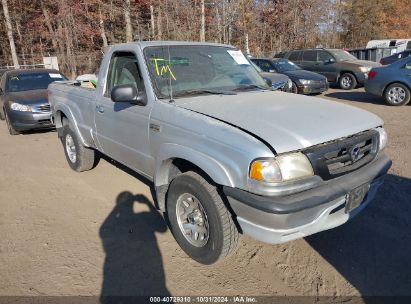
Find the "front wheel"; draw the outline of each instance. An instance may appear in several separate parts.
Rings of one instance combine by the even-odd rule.
[[[290,91],[291,93],[298,94],[298,88],[295,82],[292,82],[292,85]]]
[[[237,249],[239,234],[231,215],[217,190],[217,188],[197,173],[193,172],[187,172],[178,176],[171,182],[168,193],[167,200],[167,212],[171,230],[176,240],[182,249],[192,258],[198,262],[204,264],[212,264],[229,256]]]
[[[92,169],[97,163],[98,159],[95,150],[87,148],[82,145],[78,139],[77,135],[72,131],[68,125],[66,125],[63,130],[62,142],[66,158],[69,165],[72,169],[78,172],[86,171]]]
[[[387,87],[384,94],[385,99],[388,104],[394,106],[400,106],[408,104],[410,101],[410,89],[404,85],[399,83],[394,83]]]
[[[5,113],[5,118],[8,130],[10,135],[18,135],[21,133],[14,129],[14,128],[10,121],[10,120],[6,112]]]
[[[0,108],[0,120],[5,120],[5,116],[4,112],[5,112],[3,108]]]
[[[354,75],[350,73],[345,73],[340,77],[339,81],[339,85],[341,89],[346,90],[350,90],[355,89],[357,85],[357,81]]]

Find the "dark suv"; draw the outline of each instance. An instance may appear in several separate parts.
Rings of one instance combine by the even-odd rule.
[[[347,90],[354,89],[358,84],[363,85],[368,77],[368,73],[373,67],[382,66],[378,63],[370,61],[358,60],[357,58],[345,51],[340,49],[306,49],[302,50],[296,50],[285,53],[283,57],[297,64],[303,69],[319,73],[327,77],[328,81],[332,83],[337,83],[341,89]]]

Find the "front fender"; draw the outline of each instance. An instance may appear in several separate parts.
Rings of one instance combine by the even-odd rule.
[[[170,168],[174,159],[182,159],[195,165],[205,172],[215,183],[222,185],[231,185],[231,188],[235,186],[232,175],[230,173],[224,165],[215,159],[201,152],[185,146],[169,143],[162,145],[156,158],[156,165],[154,177],[154,182],[156,186],[168,184]]]

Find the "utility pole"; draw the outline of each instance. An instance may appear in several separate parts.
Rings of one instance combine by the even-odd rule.
[[[200,36],[200,40],[201,42],[205,42],[205,5],[204,0],[201,0],[201,25]]]
[[[3,11],[5,16],[5,24],[9,41],[12,58],[14,67],[17,69],[20,67],[19,64],[14,40],[12,31],[12,27],[8,9],[7,0],[2,0]]]

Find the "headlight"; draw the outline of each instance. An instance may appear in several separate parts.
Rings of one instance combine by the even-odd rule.
[[[382,127],[377,129],[379,133],[379,150],[383,150],[386,146],[388,141],[388,137],[386,132],[384,128],[383,129]]]
[[[283,88],[285,84],[286,83],[282,81],[280,82],[272,83],[272,88],[276,89]]]
[[[360,71],[364,73],[368,73],[371,69],[371,67],[360,67]]]
[[[251,179],[272,183],[276,183],[299,179],[306,177],[312,176],[314,175],[312,167],[309,161],[305,155],[299,152],[297,153],[293,153],[281,155],[271,159],[262,159],[253,161],[251,165],[249,175]]]
[[[307,85],[311,83],[311,80],[302,79],[298,81],[300,82],[300,83],[304,85]]]
[[[15,111],[30,112],[32,111],[32,107],[27,105],[20,104],[15,102],[11,102],[10,108]]]

